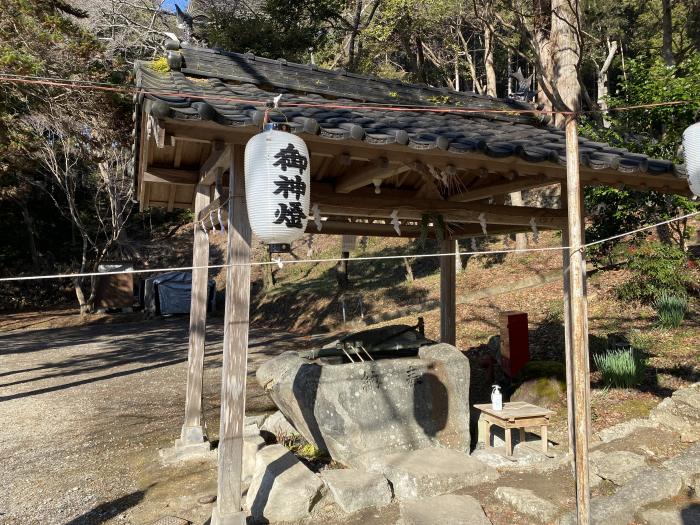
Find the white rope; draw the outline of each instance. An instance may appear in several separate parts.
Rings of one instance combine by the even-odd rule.
[[[474,256],[500,254],[572,250],[571,246],[549,247],[499,250],[479,251],[457,251],[444,253],[426,254],[408,254],[384,256],[372,256],[348,258],[337,257],[333,258],[311,259],[290,259],[282,264],[320,263],[344,261],[398,260],[406,257],[417,258],[442,257],[448,256],[453,257],[467,255]],[[95,272],[12,277],[0,278],[0,282],[5,282],[67,278],[76,278],[108,275],[152,273],[171,271],[182,271],[198,269],[218,269],[230,266],[252,266],[279,265],[279,260],[246,263],[209,265],[159,268],[123,271]],[[698,211],[641,228],[582,245],[581,249],[593,246],[655,228],[662,225],[700,215],[700,211]]]

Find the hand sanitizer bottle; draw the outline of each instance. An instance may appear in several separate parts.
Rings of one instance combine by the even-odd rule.
[[[500,391],[500,387],[497,385],[493,385],[491,397],[492,405],[493,410],[497,411],[501,411],[503,408],[502,399],[502,395]]]

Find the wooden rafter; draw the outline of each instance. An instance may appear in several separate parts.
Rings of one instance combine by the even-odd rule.
[[[536,175],[534,176],[517,178],[511,181],[503,182],[465,191],[451,196],[447,199],[452,202],[465,202],[476,201],[496,195],[502,194],[548,185],[554,183],[545,175]]]
[[[198,172],[190,170],[164,168],[150,167],[144,172],[143,181],[145,182],[149,182],[173,184],[192,185],[193,186],[197,183],[199,176]]]
[[[228,168],[230,153],[230,149],[228,145],[218,141],[212,142],[212,150],[208,157],[201,167],[199,173],[199,183],[210,185],[215,182],[216,176],[220,171]]]
[[[348,193],[359,188],[372,184],[374,180],[383,180],[396,174],[389,166],[388,160],[384,157],[380,157],[375,160],[345,176],[336,181],[334,190],[338,193]]]

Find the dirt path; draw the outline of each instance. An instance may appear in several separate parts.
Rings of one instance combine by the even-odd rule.
[[[157,449],[170,446],[179,433],[184,409],[184,389],[188,334],[186,317],[152,321],[1,333],[0,338],[0,484],[0,524],[37,524],[148,523],[164,515],[178,515],[203,521],[209,510],[196,503],[198,496],[215,491],[215,461],[195,462],[183,467],[162,467],[157,460]],[[252,331],[247,413],[254,413],[272,408],[252,377],[260,362],[287,349],[307,347],[313,343],[310,338],[257,330]],[[221,320],[213,319],[208,326],[204,381],[205,413],[210,435],[218,435],[218,423],[222,330]]]

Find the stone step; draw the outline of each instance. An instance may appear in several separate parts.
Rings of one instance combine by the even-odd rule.
[[[332,469],[322,471],[321,477],[330,491],[336,503],[341,507],[344,512],[351,513],[367,507],[379,507],[389,504],[392,498],[392,492],[386,479],[383,475],[373,472],[369,473],[353,469]]]
[[[400,507],[401,518],[398,525],[491,525],[491,521],[487,517],[478,501],[473,497],[466,495],[441,495],[418,500],[401,502]]]
[[[558,513],[558,508],[550,502],[538,496],[530,490],[526,489],[511,487],[498,487],[494,494],[498,500],[512,507],[519,513],[534,519],[541,523],[551,523]]]
[[[664,501],[680,494],[684,487],[683,481],[680,475],[665,469],[650,467],[639,473],[631,479],[612,496],[602,496],[591,499],[591,525],[628,525],[637,511],[645,506]],[[570,513],[560,521],[560,525],[572,525],[576,523],[575,513]]]
[[[381,458],[375,458],[369,466],[370,470],[381,472],[392,484],[395,497],[401,500],[421,498],[449,493],[471,486],[492,481],[498,478],[498,472],[493,468],[475,459],[464,453],[450,449],[430,448],[397,453]]]

